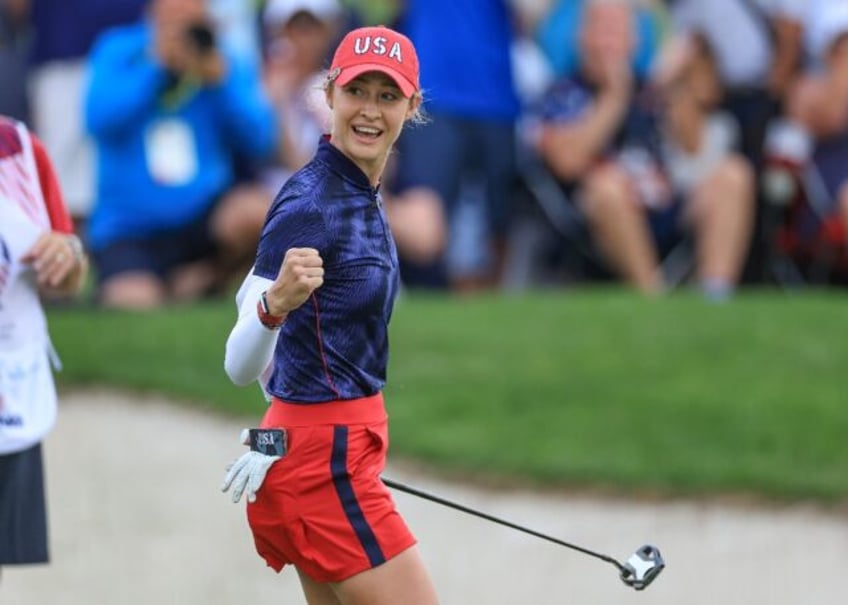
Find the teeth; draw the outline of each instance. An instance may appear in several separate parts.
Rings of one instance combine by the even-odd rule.
[[[354,129],[356,131],[365,134],[373,135],[377,135],[381,132],[379,129],[371,127],[367,127],[355,126]]]

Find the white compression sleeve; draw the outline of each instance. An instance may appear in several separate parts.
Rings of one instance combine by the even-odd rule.
[[[266,370],[271,364],[275,345],[279,331],[267,329],[260,321],[256,310],[256,306],[262,292],[270,286],[273,281],[254,275],[251,270],[240,287],[236,297],[238,309],[238,320],[231,331],[226,344],[224,366],[227,374],[233,383],[243,386],[255,380],[268,380]],[[265,385],[261,384],[264,390]]]

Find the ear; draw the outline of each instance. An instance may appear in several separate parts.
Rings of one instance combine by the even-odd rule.
[[[332,96],[333,98],[334,85],[330,82],[324,89],[325,96],[325,100],[328,107],[332,110],[333,108],[333,101]]]
[[[406,114],[406,120],[411,119],[416,113],[420,107],[422,100],[422,96],[418,93],[414,93],[412,97],[410,98]]]

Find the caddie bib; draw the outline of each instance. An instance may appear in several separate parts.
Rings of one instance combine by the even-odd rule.
[[[0,157],[0,179],[4,185],[0,189],[0,454],[22,451],[43,439],[55,423],[57,398],[50,362],[51,349],[46,319],[38,293],[35,270],[20,261],[42,234],[51,229],[40,187],[29,138],[21,124],[17,129],[21,146],[19,152]]]

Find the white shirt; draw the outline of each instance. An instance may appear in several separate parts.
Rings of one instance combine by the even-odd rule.
[[[23,151],[0,158],[0,454],[23,451],[41,440],[54,425],[57,411],[57,399],[49,355],[51,349],[46,318],[41,304],[34,269],[21,260],[43,233],[51,228],[40,186],[30,139],[24,126],[20,123],[17,127]]]
[[[705,36],[715,54],[719,72],[726,86],[760,86],[765,83],[772,61],[772,42],[767,23],[763,17],[767,15],[791,17],[801,20],[807,0],[753,0],[759,7],[761,15],[754,6],[746,6],[749,0],[678,0],[671,9],[675,32],[700,33]]]

